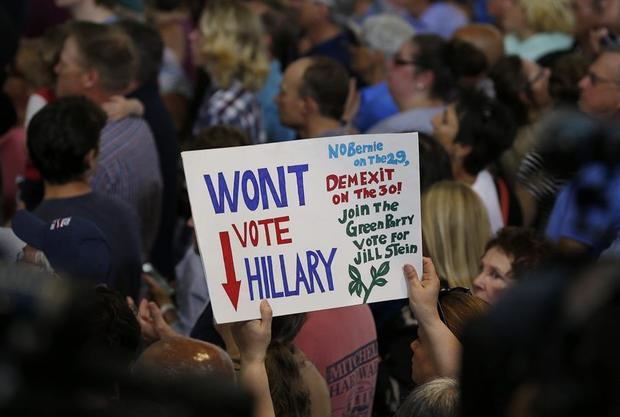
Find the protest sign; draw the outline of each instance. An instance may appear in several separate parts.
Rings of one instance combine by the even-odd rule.
[[[220,323],[258,318],[260,299],[269,299],[275,316],[407,297],[407,289],[401,266],[411,262],[420,272],[422,264],[418,146],[417,133],[402,134],[341,136],[245,147],[186,152],[182,155],[197,238],[204,265],[215,318]]]

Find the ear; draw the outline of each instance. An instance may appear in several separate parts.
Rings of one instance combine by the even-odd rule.
[[[81,77],[82,82],[84,87],[87,89],[91,89],[98,85],[100,80],[100,77],[98,72],[94,69],[89,69],[85,71],[84,71]]]
[[[87,167],[87,172],[92,173],[95,169],[97,165],[98,149],[91,149],[91,150],[87,152],[84,158],[84,162],[86,169]]]
[[[424,70],[424,71],[417,73],[416,78],[418,81],[423,83],[425,88],[430,90],[435,78],[433,73],[429,70]]]
[[[303,102],[303,111],[305,117],[309,116],[319,114],[319,108],[318,104],[314,98],[307,96],[309,97],[306,97],[302,98]]]

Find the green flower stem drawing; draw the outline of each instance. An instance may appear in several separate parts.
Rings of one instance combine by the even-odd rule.
[[[387,284],[387,280],[382,277],[388,274],[390,268],[388,260],[380,265],[378,270],[373,266],[371,266],[370,273],[372,281],[369,286],[366,286],[358,269],[353,265],[349,264],[349,274],[351,281],[348,288],[350,295],[356,294],[358,297],[362,297],[362,293],[364,294],[363,298],[363,302],[365,305],[372,291],[375,286],[382,287]]]

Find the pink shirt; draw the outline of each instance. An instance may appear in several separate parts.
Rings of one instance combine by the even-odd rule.
[[[307,314],[307,320],[295,341],[296,346],[301,349],[314,364],[325,379],[329,388],[332,406],[332,417],[371,417],[379,358],[375,324],[370,310],[367,304],[349,307],[311,312]]]
[[[15,211],[17,187],[16,180],[18,176],[23,176],[25,172],[27,156],[25,133],[24,127],[15,127],[0,137],[0,160],[2,172],[2,181],[3,207],[5,218],[10,218]]]

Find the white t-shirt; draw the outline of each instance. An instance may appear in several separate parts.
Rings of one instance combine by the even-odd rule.
[[[494,234],[504,226],[500,204],[496,186],[492,176],[487,170],[483,170],[478,175],[472,187],[472,188],[478,195],[481,199],[487,211],[489,218],[492,233]]]

